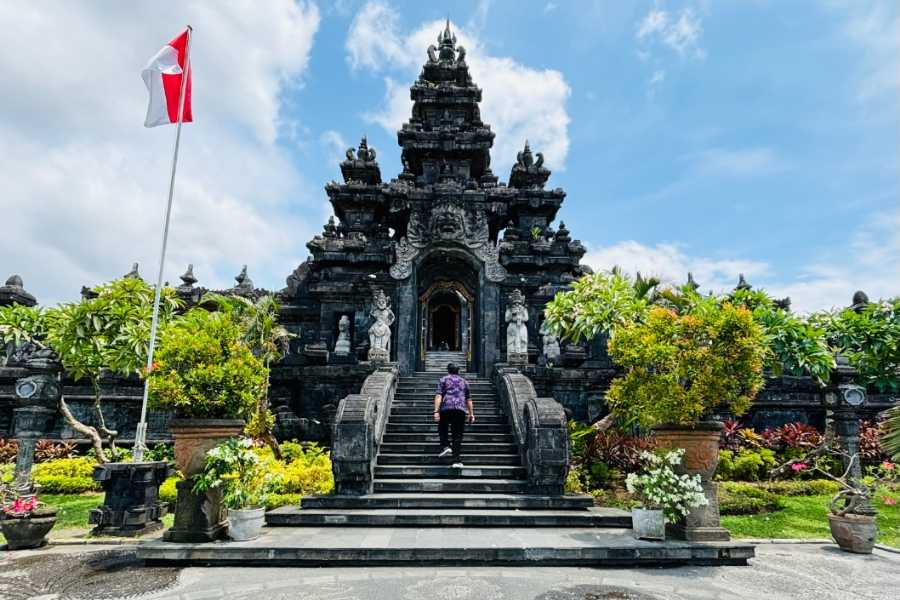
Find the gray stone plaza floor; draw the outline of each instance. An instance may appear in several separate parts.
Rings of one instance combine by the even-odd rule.
[[[499,567],[451,568],[447,567],[313,568],[222,567],[158,568],[121,567],[104,577],[84,575],[75,568],[67,568],[71,581],[63,584],[33,583],[30,594],[20,586],[30,573],[34,580],[50,580],[48,569],[64,566],[54,559],[82,560],[101,553],[132,552],[126,547],[71,546],[5,556],[0,562],[0,597],[12,599],[27,598],[77,598],[106,599],[138,597],[150,600],[210,600],[218,598],[264,600],[513,600],[635,600],[658,599],[811,599],[900,599],[900,555],[876,550],[873,556],[859,556],[842,553],[832,544],[760,543],[750,566],[626,569]],[[159,591],[143,594],[141,590],[154,588]]]

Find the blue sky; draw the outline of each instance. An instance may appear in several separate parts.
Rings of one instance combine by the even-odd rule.
[[[79,288],[123,274],[137,260],[146,276],[154,269],[172,128],[142,129],[145,96],[137,74],[145,61],[187,21],[195,25],[195,123],[186,128],[168,275],[172,280],[192,261],[203,285],[225,286],[245,262],[258,285],[275,289],[306,254],[305,244],[329,215],[322,185],[340,177],[336,162],[364,132],[378,152],[384,178],[400,171],[395,129],[409,111],[408,90],[445,16],[468,49],[473,76],[484,91],[483,117],[498,132],[492,166],[503,180],[526,136],[554,172],[549,184],[569,193],[560,216],[590,250],[587,261],[598,268],[616,264],[678,281],[691,269],[705,290],[729,287],[743,271],[750,282],[794,299],[795,308],[808,310],[846,304],[857,287],[875,296],[900,295],[900,13],[895,2],[454,2],[383,2],[295,3],[286,1],[267,3],[172,3],[162,16],[149,1],[110,11],[101,4],[0,7],[0,22],[16,18],[23,40],[52,40],[37,55],[28,74],[13,57],[0,58],[0,153],[17,157],[0,169],[11,185],[0,201],[3,214],[16,213],[13,235],[0,242],[0,268],[22,274],[28,288],[46,302],[76,298]],[[93,57],[90,90],[73,74],[84,68],[83,55]]]

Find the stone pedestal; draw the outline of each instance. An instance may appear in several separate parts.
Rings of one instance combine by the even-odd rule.
[[[227,524],[227,513],[219,490],[211,490],[202,494],[196,494],[192,491],[193,483],[192,478],[204,469],[206,452],[225,440],[240,435],[244,425],[243,421],[231,419],[176,419],[169,422],[173,434],[176,465],[185,478],[176,485],[178,493],[175,510],[174,526],[164,534],[164,541],[198,543],[215,541],[225,535]]]
[[[690,429],[677,427],[662,427],[654,429],[654,435],[660,447],[667,449],[684,449],[685,453],[681,464],[675,471],[700,476],[703,490],[708,504],[694,509],[683,519],[669,528],[677,536],[690,541],[730,541],[730,535],[727,529],[721,527],[717,493],[717,485],[712,479],[718,464],[718,453],[722,424],[718,422],[703,422]]]
[[[89,522],[95,525],[92,535],[136,536],[155,530],[162,526],[161,519],[168,511],[168,503],[159,501],[159,486],[173,472],[168,463],[164,461],[133,463],[111,463],[95,466],[93,474],[94,480],[100,482],[105,492],[104,504],[89,513]]]
[[[528,353],[519,353],[509,352],[507,356],[507,362],[510,366],[515,367],[520,367],[524,366],[528,364]]]
[[[164,533],[163,539],[168,542],[183,543],[203,543],[215,541],[224,538],[227,532],[227,510],[222,501],[222,496],[220,490],[210,490],[205,493],[196,494],[192,490],[193,480],[183,480],[176,483],[177,493],[177,498],[175,510],[175,521],[173,527]]]

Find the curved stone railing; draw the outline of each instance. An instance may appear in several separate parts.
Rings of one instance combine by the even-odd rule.
[[[566,414],[562,405],[552,398],[538,398],[531,380],[515,368],[504,367],[495,370],[495,380],[503,409],[507,413],[515,435],[523,463],[528,471],[529,493],[543,495],[563,495],[570,460]]]
[[[359,394],[348,395],[340,401],[335,417],[333,428],[332,459],[336,495],[364,495],[372,492],[373,471],[378,447],[380,445],[399,377],[399,370],[394,364],[380,368],[366,378]]]

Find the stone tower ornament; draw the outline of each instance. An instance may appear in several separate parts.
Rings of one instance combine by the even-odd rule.
[[[348,355],[351,349],[350,334],[350,322],[347,315],[342,315],[339,321],[338,326],[339,331],[337,340],[334,349],[334,353],[340,355]]]
[[[390,361],[391,341],[391,327],[395,320],[395,315],[391,309],[391,303],[389,299],[381,288],[375,288],[373,295],[373,304],[371,314],[375,321],[369,328],[370,347],[368,355],[369,360],[375,362],[386,362]]]
[[[509,296],[505,316],[507,324],[507,362],[511,364],[526,364],[528,359],[528,331],[527,327],[528,315],[524,296],[520,290],[514,289]]]

